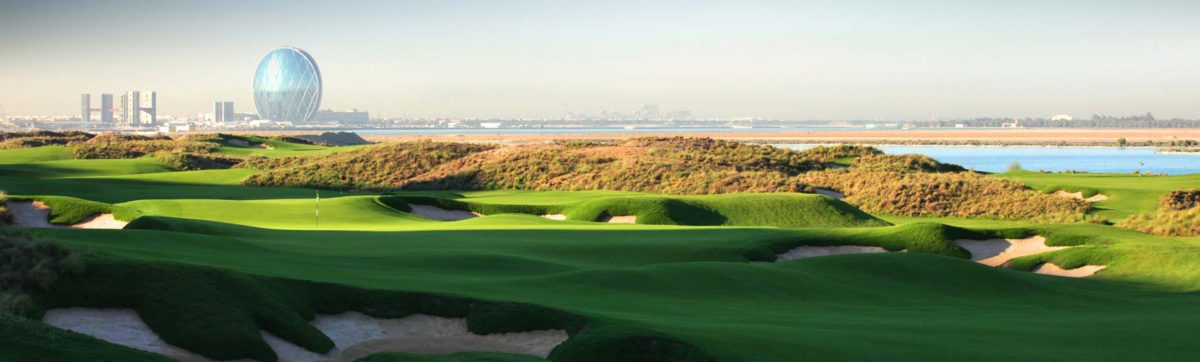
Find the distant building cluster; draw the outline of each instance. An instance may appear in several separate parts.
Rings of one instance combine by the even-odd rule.
[[[87,124],[99,123],[103,126],[118,128],[136,128],[156,125],[157,121],[157,93],[153,91],[131,91],[122,95],[119,109],[113,103],[114,98],[112,94],[100,94],[98,105],[92,102],[92,94],[81,94],[81,111],[79,122]]]

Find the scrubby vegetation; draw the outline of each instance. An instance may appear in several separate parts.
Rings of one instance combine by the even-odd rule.
[[[86,132],[74,131],[60,132],[48,131],[34,131],[30,132],[0,132],[0,149],[27,148],[54,145],[66,145],[72,143],[87,141],[95,136]]]
[[[915,154],[895,155],[874,154],[861,157],[854,160],[852,167],[860,171],[910,172],[959,172],[966,171],[963,167],[952,164],[946,164],[939,162],[929,156]]]
[[[1136,214],[1118,224],[1119,226],[1157,235],[1170,236],[1195,236],[1200,235],[1200,189],[1173,191],[1161,198],[1159,210]]]
[[[911,172],[862,170],[852,169],[810,173],[802,177],[804,181],[817,186],[831,188],[847,195],[846,201],[868,212],[905,216],[934,216],[983,217],[1003,219],[1030,219],[1044,221],[1077,222],[1085,220],[1090,206],[1084,201],[1047,195],[1016,182],[988,177],[974,172]]]
[[[672,138],[641,138],[610,143],[592,142],[565,142],[497,148],[492,146],[424,141],[383,145],[318,159],[300,158],[255,161],[262,171],[246,180],[245,184],[261,186],[301,186],[326,188],[436,190],[480,190],[503,189],[538,190],[612,190],[641,191],[678,194],[706,194],[757,191],[812,191],[794,177],[802,172],[825,168],[819,158],[847,153],[818,152],[816,156],[778,148],[709,139],[676,137]]]
[[[835,162],[835,161],[852,159],[865,156],[881,155],[884,153],[877,148],[866,146],[840,144],[842,145],[824,146],[819,146],[800,151],[804,156],[811,159],[823,162]]]
[[[381,145],[317,158],[305,157],[295,157],[272,159],[263,158],[251,160],[251,164],[261,170],[244,181],[246,185],[265,186],[298,186],[334,189],[384,189],[397,187],[407,180],[445,163],[478,152],[493,149],[494,146],[423,141]]]
[[[207,153],[214,151],[217,145],[211,143],[186,140],[174,140],[165,136],[144,136],[107,134],[95,137],[85,142],[79,142],[71,144],[74,149],[74,157],[81,159],[116,159],[141,157],[159,152],[174,152]]]
[[[36,308],[31,295],[47,291],[60,277],[80,272],[83,266],[74,254],[57,244],[36,240],[28,235],[0,225],[0,314],[30,315]]]
[[[1171,210],[1183,210],[1200,207],[1200,189],[1192,189],[1190,190],[1184,190],[1172,191],[1162,198],[1160,203],[1162,208],[1165,208]]]
[[[245,160],[238,158],[230,157],[218,154],[204,153],[160,151],[154,154],[156,160],[176,170],[185,171],[194,170],[217,169],[227,169],[241,164]]]

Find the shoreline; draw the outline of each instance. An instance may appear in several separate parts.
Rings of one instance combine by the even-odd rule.
[[[383,135],[359,134],[365,139],[376,142],[391,142],[421,140],[456,142],[515,144],[538,143],[567,140],[610,141],[646,137],[704,137],[743,142],[775,144],[836,144],[840,143],[885,145],[1036,146],[1116,146],[1118,140],[1124,138],[1130,144],[1125,147],[1171,147],[1170,142],[1185,140],[1200,140],[1200,129],[1167,129],[1163,128],[1117,129],[1040,128],[1036,129],[939,130],[829,131],[782,131],[770,132],[741,131],[653,132],[559,133],[545,134],[481,133],[443,134],[393,134]],[[300,134],[312,132],[288,131],[281,134]]]

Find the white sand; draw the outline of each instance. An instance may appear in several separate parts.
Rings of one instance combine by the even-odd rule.
[[[839,192],[827,189],[816,188],[815,191],[816,194],[827,196],[839,200],[845,200],[845,195]]]
[[[876,246],[841,245],[839,246],[812,246],[807,245],[794,248],[784,253],[777,255],[777,261],[798,259],[843,254],[861,254],[884,253],[888,252],[886,249]]]
[[[1040,235],[1027,238],[1019,239],[961,240],[955,240],[956,244],[970,252],[972,260],[990,266],[1000,266],[1006,264],[1012,259],[1020,257],[1065,249],[1070,247],[1053,247],[1045,245],[1046,239]]]
[[[544,214],[546,215],[541,215],[541,217],[553,220],[566,220],[566,216],[562,214]]]
[[[111,213],[105,213],[92,215],[77,223],[69,225],[57,225],[49,222],[50,207],[39,201],[11,201],[6,204],[9,212],[12,216],[12,225],[16,227],[37,228],[73,228],[96,229],[122,229],[128,222],[116,220]]]
[[[317,354],[266,332],[261,332],[264,339],[275,351],[282,362],[303,361],[351,361],[378,352],[402,352],[422,354],[449,354],[463,352],[492,352],[524,354],[546,358],[550,351],[568,338],[566,331],[554,330],[478,335],[468,332],[465,319],[445,318],[418,314],[398,319],[379,319],[355,312],[334,315],[318,315],[312,324],[334,342],[336,348],[325,354]],[[165,355],[185,361],[208,361],[208,359],[164,342],[147,326],[133,310],[118,309],[67,308],[47,310],[43,322],[49,325],[89,335],[113,343]]]
[[[1107,267],[1104,265],[1087,265],[1072,269],[1063,269],[1055,264],[1047,263],[1043,263],[1034,269],[1033,273],[1077,278],[1093,276],[1097,272]]]
[[[1072,198],[1082,200],[1086,202],[1096,202],[1108,200],[1108,196],[1101,194],[1097,194],[1087,198],[1084,198],[1082,192],[1075,192],[1073,193],[1062,190],[1059,190],[1052,194],[1059,197]]]
[[[428,205],[409,204],[412,210],[410,213],[417,216],[433,220],[444,221],[454,221],[470,219],[482,216],[481,214],[473,212],[461,210],[450,210]]]
[[[80,308],[48,309],[43,316],[43,323],[59,328],[91,336],[112,343],[140,350],[161,354],[184,361],[208,361],[207,358],[177,347],[168,344],[164,341],[144,323],[134,310],[126,309],[102,309]]]
[[[637,215],[626,215],[624,216],[606,216],[601,218],[600,222],[614,223],[627,224],[635,224],[637,219]]]

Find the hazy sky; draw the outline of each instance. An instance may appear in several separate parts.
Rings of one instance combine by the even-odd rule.
[[[568,112],[630,111],[652,103],[667,109],[688,109],[703,117],[755,116],[790,119],[925,119],[935,117],[1028,116],[1155,113],[1156,117],[1200,117],[1200,0],[1172,0],[750,1],[207,1],[0,0],[0,105],[10,114],[77,114],[80,93],[119,93],[134,89],[158,90],[160,113],[186,116],[212,111],[213,100],[234,100],[239,111],[252,112],[251,82],[257,61],[276,46],[290,45],[305,49],[316,58],[325,82],[322,108],[363,108],[378,116],[427,117],[563,117]]]

